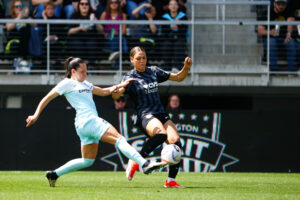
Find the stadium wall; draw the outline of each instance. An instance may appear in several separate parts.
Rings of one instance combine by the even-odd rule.
[[[182,138],[183,148],[183,161],[182,170],[186,172],[190,171],[203,172],[223,171],[232,172],[300,172],[300,167],[297,163],[299,153],[298,142],[300,138],[298,122],[299,110],[266,110],[262,111],[238,110],[234,111],[188,110],[182,110],[177,112],[171,112],[172,118]],[[69,160],[80,156],[80,141],[76,135],[73,123],[75,112],[71,109],[59,109],[47,108],[35,125],[29,128],[25,128],[25,119],[32,110],[24,109],[0,109],[2,143],[0,149],[4,153],[0,161],[0,170],[42,170],[55,169]],[[145,138],[144,134],[133,126],[132,120],[134,120],[135,114],[131,109],[121,112],[101,109],[98,114],[113,124],[127,139],[132,145],[139,149]],[[95,165],[87,170],[123,170],[127,161],[122,155],[118,156],[115,146],[101,143]],[[150,157],[154,159],[159,158],[159,149]]]

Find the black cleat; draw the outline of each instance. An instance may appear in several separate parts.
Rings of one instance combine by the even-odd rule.
[[[58,177],[55,171],[47,171],[46,174],[45,173],[47,180],[48,178],[49,186],[51,187],[55,187],[56,179],[57,181]]]
[[[157,169],[159,169],[163,167],[169,163],[163,161],[161,162],[155,162],[147,160],[147,161],[142,167],[143,172],[144,174],[148,174]]]

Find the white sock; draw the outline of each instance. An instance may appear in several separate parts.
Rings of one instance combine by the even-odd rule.
[[[172,178],[168,177],[167,182],[175,181],[175,178]]]
[[[117,141],[115,145],[126,157],[130,159],[135,161],[137,163],[142,167],[146,161],[137,151],[136,149],[127,143],[126,139],[122,136],[121,136]]]

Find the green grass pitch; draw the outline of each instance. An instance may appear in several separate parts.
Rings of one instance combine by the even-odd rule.
[[[188,188],[183,189],[167,188],[162,187],[168,173],[162,172],[155,172],[149,175],[145,175],[138,172],[130,183],[125,176],[125,172],[76,172],[65,175],[59,178],[55,188],[50,188],[43,172],[37,171],[0,171],[0,199],[3,200],[52,200],[65,199],[63,200],[79,199],[86,200],[93,199],[101,200],[105,199],[112,200],[117,199],[140,200],[176,199],[185,200],[199,199],[208,200],[244,200],[249,200],[265,199],[275,200],[280,199],[295,200],[300,199],[300,174],[294,173],[285,174],[283,173],[180,173],[177,178],[178,182]]]

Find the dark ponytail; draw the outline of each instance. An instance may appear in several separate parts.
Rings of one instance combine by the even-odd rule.
[[[83,59],[70,57],[66,59],[65,62],[65,67],[66,71],[65,73],[65,77],[70,78],[71,78],[72,73],[71,70],[73,69],[77,70],[77,69],[80,65],[80,64],[85,62],[82,60]]]

